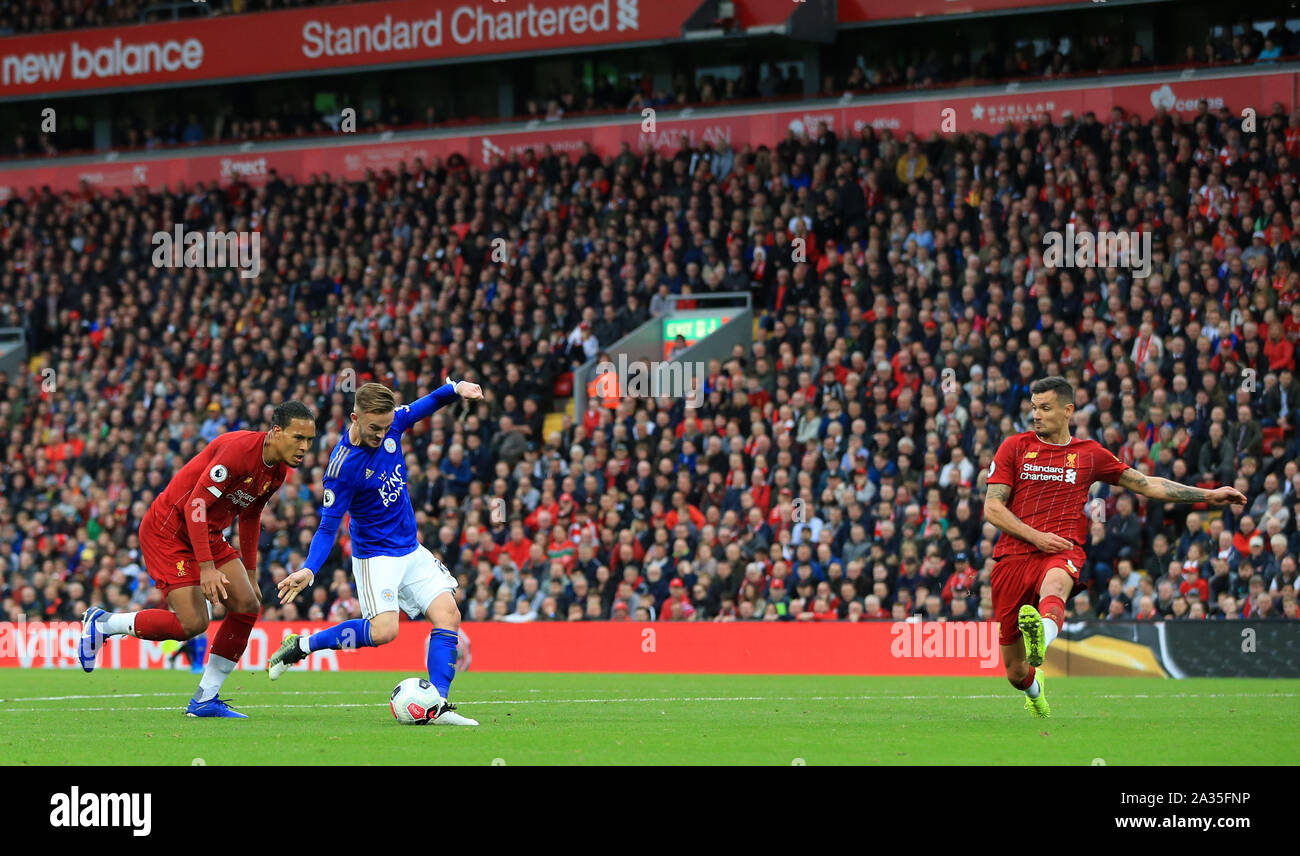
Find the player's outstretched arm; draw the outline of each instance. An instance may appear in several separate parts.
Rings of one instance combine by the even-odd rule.
[[[1211,505],[1245,505],[1248,499],[1235,488],[1224,486],[1212,489],[1205,489],[1186,485],[1159,477],[1147,476],[1132,467],[1122,472],[1118,485],[1149,498],[1167,502],[1184,503],[1206,502]]]
[[[480,385],[464,381],[455,382],[448,376],[445,382],[452,384],[454,392],[461,397],[467,399],[482,399],[484,396]]]
[[[985,519],[996,526],[1000,531],[1018,538],[1046,553],[1054,553],[1066,550],[1073,546],[1072,542],[1056,534],[1037,530],[1022,521],[1007,508],[1006,502],[1010,495],[1011,489],[1009,485],[1000,483],[992,483],[987,486],[984,508]]]
[[[427,395],[417,399],[409,404],[397,408],[393,427],[399,432],[404,432],[411,426],[431,416],[434,412],[458,398],[473,399],[480,399],[484,398],[481,386],[465,381],[454,381],[448,376],[444,384]]]

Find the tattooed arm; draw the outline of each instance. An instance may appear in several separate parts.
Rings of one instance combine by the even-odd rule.
[[[1118,485],[1155,500],[1178,503],[1206,502],[1212,505],[1246,504],[1247,498],[1233,487],[1220,487],[1210,490],[1186,485],[1154,476],[1147,476],[1135,469],[1129,468],[1122,473]]]
[[[1022,521],[1009,510],[1006,504],[1011,492],[1010,485],[998,483],[988,484],[984,505],[985,519],[1006,534],[1011,535],[1048,553],[1055,553],[1069,548],[1073,544],[1066,539],[1052,533],[1037,530]]]

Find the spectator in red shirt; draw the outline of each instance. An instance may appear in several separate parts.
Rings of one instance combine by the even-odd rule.
[[[686,502],[685,494],[681,491],[674,491],[672,498],[673,509],[669,511],[665,517],[664,523],[669,530],[675,528],[678,522],[687,517],[697,530],[702,529],[706,522],[706,518],[699,508]]]
[[[517,567],[522,568],[527,561],[534,543],[526,535],[523,522],[516,520],[511,525],[511,537],[504,546],[504,552],[509,555]]]
[[[1189,598],[1193,597],[1205,602],[1209,596],[1209,589],[1208,584],[1205,580],[1200,578],[1197,565],[1185,563],[1183,569],[1183,578],[1179,586],[1179,593]]]
[[[1269,335],[1263,347],[1263,353],[1268,360],[1270,371],[1277,372],[1284,370],[1295,371],[1295,345],[1284,336],[1283,325],[1275,320],[1269,327]]]
[[[1239,555],[1248,555],[1250,548],[1250,541],[1253,534],[1255,534],[1255,524],[1253,518],[1248,515],[1244,515],[1240,521],[1238,530],[1233,537],[1233,548],[1237,551]]]
[[[1300,336],[1300,300],[1291,304],[1290,311],[1282,323],[1286,337],[1294,343]]]
[[[963,597],[968,596],[978,576],[977,572],[970,566],[968,555],[965,551],[957,553],[954,557],[954,568],[944,585],[941,594],[942,599],[946,605],[951,605],[955,593],[961,593]]]
[[[804,612],[800,615],[811,615],[811,620],[816,621],[835,621],[839,619],[838,610],[831,607],[826,597],[816,597],[811,613]]]
[[[558,503],[552,501],[551,503],[542,503],[530,514],[525,519],[525,525],[532,531],[540,534],[549,531],[559,514],[559,508]]]
[[[683,581],[679,578],[674,578],[670,584],[670,595],[662,603],[660,613],[660,620],[673,621],[691,620],[696,611],[685,588]]]

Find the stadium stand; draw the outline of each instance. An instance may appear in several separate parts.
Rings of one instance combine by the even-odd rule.
[[[1101,487],[1076,614],[1119,619],[1296,617],[1300,542],[1300,386],[1295,377],[1300,328],[1300,111],[1260,115],[1258,133],[1242,134],[1239,104],[1180,118],[1169,113],[1060,116],[981,134],[922,137],[866,127],[853,136],[810,127],[768,147],[685,146],[669,154],[524,153],[484,168],[460,155],[357,182],[274,175],[263,185],[10,196],[0,209],[0,327],[20,331],[27,361],[0,374],[0,600],[5,618],[76,620],[90,603],[118,612],[162,602],[142,567],[136,530],[149,501],[196,450],[222,431],[265,427],[276,402],[299,397],[318,412],[318,447],[266,509],[259,552],[266,620],[357,617],[343,532],[318,585],[281,610],[275,583],[301,564],[316,523],[325,458],[346,423],[348,382],[384,381],[407,402],[452,376],[482,383],[489,399],[440,412],[408,438],[409,488],[424,542],[456,573],[467,620],[831,621],[989,618],[993,528],[981,520],[985,473],[998,442],[1025,427],[1030,381],[1059,372],[1076,385],[1076,436],[1097,438],[1133,467],[1190,484],[1233,483],[1251,498],[1244,514],[1146,502]],[[709,365],[703,406],[666,399],[595,400],[549,433],[544,419],[572,394],[573,370],[660,310],[667,296],[748,290],[757,316],[753,346]],[[967,53],[949,50],[830,72],[823,95],[1152,67],[1141,47],[1091,37]],[[556,91],[524,104],[530,118],[800,95],[805,84],[755,60],[740,75]],[[174,116],[160,123],[122,123],[113,140],[128,148],[269,139],[324,131],[311,107],[289,103],[269,115]],[[264,263],[260,277],[153,266],[150,236],[181,221],[189,228],[259,232]],[[1042,256],[1045,231],[1139,229],[1155,238],[1151,276],[1136,280],[1126,268],[1047,269]],[[16,34],[122,24],[156,3],[0,4],[0,21]],[[1300,54],[1296,34],[1278,27],[1187,41],[1181,64],[1247,64]],[[446,122],[397,97],[359,119],[363,132]],[[66,141],[18,130],[6,142],[10,155],[60,154]],[[311,5],[225,3],[220,13]],[[491,239],[506,238],[510,262],[490,259]],[[506,502],[507,522],[491,522],[492,500]],[[788,252],[794,238],[806,240],[806,262]]]
[[[555,166],[554,184],[512,161],[498,175],[445,165],[353,185],[273,183],[219,192],[9,201],[4,212],[1,324],[23,328],[34,356],[27,373],[0,379],[5,469],[0,522],[7,616],[74,618],[91,601],[115,610],[158,600],[139,564],[135,529],[148,500],[203,441],[224,430],[263,425],[276,401],[296,396],[317,408],[326,450],[345,419],[340,372],[390,383],[408,400],[450,374],[482,380],[492,399],[459,418],[441,412],[409,443],[411,490],[425,538],[462,579],[466,617],[790,620],[987,615],[990,527],[981,524],[982,475],[1000,438],[1023,428],[1029,379],[1060,372],[1077,383],[1077,436],[1097,436],[1128,462],[1180,481],[1205,482],[1228,473],[1253,502],[1246,515],[1216,514],[1206,535],[1190,507],[1108,504],[1085,570],[1100,615],[1179,615],[1186,599],[1231,594],[1236,614],[1295,612],[1300,477],[1294,428],[1300,396],[1295,380],[1300,200],[1290,162],[1300,146],[1295,117],[1272,116],[1247,145],[1226,112],[1186,122],[1103,124],[1088,118],[994,136],[924,141],[865,131],[857,139],[789,139],[770,152],[739,151],[729,175],[686,174],[693,153]],[[554,377],[583,359],[567,342],[604,305],[625,307],[617,331],[639,322],[654,291],[718,291],[739,270],[765,312],[753,350],[710,368],[705,406],[627,398],[616,412],[596,406],[552,439],[539,436]],[[195,228],[245,226],[262,230],[269,270],[258,282],[150,267],[147,235],[180,215]],[[1155,272],[1143,283],[1119,269],[1047,272],[1040,253],[1042,229],[1109,224],[1125,218],[1155,232]],[[301,561],[315,522],[321,450],[267,507],[261,552],[264,588]],[[341,566],[342,540],[330,562],[335,585],[284,611],[290,618],[356,613]],[[478,203],[507,226],[519,263],[500,271],[485,262],[489,218],[467,219]],[[756,249],[777,247],[796,232],[808,238],[808,263]],[[489,527],[485,506],[492,496],[508,500],[512,523]],[[905,151],[926,158],[920,180],[899,181]],[[1239,371],[1255,369],[1263,393],[1241,396]],[[941,368],[954,367],[961,388],[943,395]],[[794,499],[813,511],[804,526],[791,526]],[[792,177],[801,163],[812,176],[805,190]],[[615,244],[634,254],[625,264],[610,260]],[[493,198],[500,185],[517,188],[517,200]],[[688,239],[663,251],[673,231]]]

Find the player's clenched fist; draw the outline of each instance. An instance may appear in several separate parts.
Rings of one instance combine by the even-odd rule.
[[[482,399],[484,396],[480,385],[464,381],[454,382],[448,377],[445,382],[454,384],[454,391],[461,397],[467,399]]]
[[[277,586],[281,605],[286,605],[294,599],[306,588],[311,585],[314,580],[314,575],[310,569],[303,568],[280,580]]]

